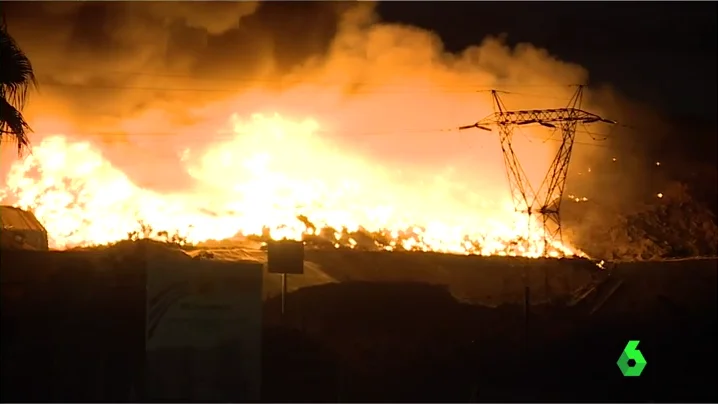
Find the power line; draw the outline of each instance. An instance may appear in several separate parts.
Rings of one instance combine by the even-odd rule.
[[[439,134],[449,132],[458,132],[458,129],[450,129],[419,130],[383,131],[370,132],[358,131],[340,131],[320,130],[313,132],[320,135],[325,134],[360,136],[371,137],[401,135]],[[99,131],[94,132],[70,132],[69,135],[70,140],[75,137],[100,138],[120,138],[143,137],[171,137],[177,135],[177,132],[148,132],[130,133]],[[212,140],[230,140],[242,135],[232,134],[216,134],[211,136]],[[561,139],[549,138],[548,139],[536,134],[527,134],[524,136],[545,141],[561,141]],[[597,147],[611,147],[608,145],[604,145],[600,144],[576,141],[575,144]],[[41,141],[62,141],[59,139],[50,138],[55,134],[49,133],[36,133],[36,135],[45,136],[49,136]],[[590,134],[590,132],[577,130],[576,132]],[[79,142],[85,141],[83,140],[75,140]]]
[[[392,94],[430,92],[439,90],[443,93],[474,93],[487,91],[478,88],[520,88],[562,88],[575,87],[575,84],[543,84],[495,83],[487,84],[437,85],[432,88],[423,89],[404,84],[388,84],[352,81],[337,83],[345,86],[350,84],[361,88],[350,92],[356,94]],[[272,83],[280,85],[331,85],[332,81],[316,81],[277,79],[243,78],[224,78],[220,77],[202,78],[187,74],[173,74],[142,72],[116,71],[102,70],[104,74],[157,77],[176,78],[190,78],[205,81],[225,82],[239,84],[265,84]],[[49,81],[42,84],[43,86],[58,87],[67,87],[86,90],[125,90],[171,92],[237,93],[242,88],[184,88],[157,86],[135,86],[61,83]],[[380,136],[410,134],[431,133],[452,131],[455,129],[437,129],[433,130],[415,130],[384,132],[355,132],[361,136]],[[126,133],[97,132],[85,134],[89,136],[171,136],[176,133]],[[516,95],[565,101],[565,99],[548,95],[511,91],[500,91],[505,94]],[[582,133],[586,133],[595,141],[608,139],[609,135],[602,135],[600,140],[590,131],[578,131]],[[583,142],[574,142],[578,144],[595,147],[608,147],[610,146]],[[96,72],[92,69],[80,68],[79,71]],[[388,91],[393,87],[398,89],[403,87],[403,91]],[[550,137],[542,141],[561,141]],[[379,89],[363,88],[372,86]],[[213,136],[215,140],[223,137]],[[348,131],[340,134],[349,134]],[[530,137],[537,138],[536,136],[528,135]],[[619,125],[629,128],[627,125]]]
[[[404,94],[433,93],[437,90],[445,94],[466,94],[482,92],[481,88],[488,89],[492,87],[491,85],[457,85],[453,86],[445,85],[437,85],[422,89],[408,85],[384,84],[376,83],[372,84],[350,83],[342,83],[345,88],[354,85],[354,89],[346,90],[350,94]],[[235,93],[243,89],[250,89],[263,82],[246,82],[244,86],[221,88],[194,87],[188,88],[161,86],[104,85],[98,84],[82,84],[51,82],[46,81],[40,83],[40,87],[55,87],[88,90],[106,90],[176,92]],[[315,85],[319,86],[331,84],[326,82],[298,82],[296,84],[276,82],[280,86]],[[538,98],[562,100],[562,98],[542,95],[511,92],[507,94],[521,95]],[[301,88],[294,87],[291,91],[301,91]]]
[[[76,73],[77,71],[94,72],[101,76],[131,76],[165,78],[190,79],[194,81],[203,82],[233,83],[241,87],[258,85],[295,86],[307,85],[328,86],[332,85],[342,87],[352,86],[357,88],[354,92],[373,92],[377,93],[394,91],[387,91],[393,88],[417,92],[418,88],[410,84],[383,83],[374,81],[358,81],[349,79],[335,80],[309,80],[302,78],[290,78],[286,77],[274,78],[244,77],[203,77],[197,75],[122,71],[114,70],[104,70],[100,71],[93,69],[79,68],[65,73]],[[155,91],[206,92],[235,92],[238,87],[228,88],[216,88],[196,87],[188,88],[160,86],[117,85],[107,84],[69,83],[60,82],[52,74],[47,74],[39,78],[41,86],[81,88],[86,89]],[[537,84],[500,82],[466,82],[458,84],[446,84],[432,83],[432,88],[421,91],[433,91],[437,89],[453,90],[446,92],[468,93],[497,88],[568,88],[576,85],[559,83],[549,84]],[[524,93],[530,97],[553,98],[542,95]],[[372,90],[371,87],[376,87],[381,91]],[[511,94],[521,94],[512,91]]]
[[[131,76],[167,78],[182,78],[191,79],[195,81],[218,82],[225,82],[259,84],[276,84],[297,85],[306,84],[329,85],[344,85],[349,84],[358,86],[367,85],[378,85],[383,86],[385,84],[367,81],[341,80],[334,81],[328,80],[313,81],[299,78],[273,78],[243,77],[238,76],[228,77],[214,76],[210,77],[197,74],[183,74],[150,72],[97,69],[91,69],[84,67],[73,67],[72,69],[63,73],[75,73],[79,72],[96,73],[102,76],[112,75],[115,76]],[[491,89],[496,88],[545,88],[574,87],[578,84],[573,83],[533,84],[513,82],[514,83],[497,81],[488,83],[466,82],[452,86],[464,88],[470,87]],[[49,64],[53,66],[52,70],[56,73],[61,72],[55,67],[58,63],[56,62]],[[51,75],[46,75],[48,79],[52,80]],[[43,71],[36,65],[37,71]]]
[[[156,87],[123,86],[105,85],[92,85],[82,84],[60,83],[56,82],[52,83],[45,82],[40,85],[44,87],[50,86],[51,87],[61,87],[91,90],[128,90],[151,91],[165,92],[169,91],[186,92],[208,92],[231,93],[237,93],[237,88],[230,89],[224,88],[226,89],[192,88],[178,88]]]

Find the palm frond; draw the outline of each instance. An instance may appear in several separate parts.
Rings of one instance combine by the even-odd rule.
[[[20,109],[24,107],[27,97],[29,88],[38,86],[31,62],[12,37],[8,32],[6,24],[3,22],[0,27],[0,95],[7,100],[13,105]]]
[[[18,156],[22,155],[24,151],[30,148],[28,134],[31,130],[21,112],[26,102],[29,88],[38,86],[36,80],[32,66],[28,58],[8,32],[4,13],[0,13],[0,52],[0,143],[9,137],[13,139],[17,146]]]
[[[0,143],[7,137],[11,137],[17,145],[18,151],[18,155],[22,156],[23,152],[30,147],[28,133],[32,130],[22,116],[21,112],[8,102],[4,97],[0,97]]]

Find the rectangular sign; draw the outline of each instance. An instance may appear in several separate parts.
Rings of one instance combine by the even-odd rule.
[[[260,397],[261,372],[262,280],[262,263],[187,259],[179,258],[150,259],[147,264],[146,372],[147,373],[147,401],[202,402],[241,402],[258,401]]]
[[[270,241],[267,246],[267,267],[269,273],[288,274],[304,274],[304,243],[301,241],[285,240],[280,241]]]

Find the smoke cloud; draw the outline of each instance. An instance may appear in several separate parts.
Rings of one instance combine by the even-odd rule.
[[[514,108],[560,106],[574,91],[564,84],[584,82],[588,75],[583,68],[554,59],[548,52],[527,44],[511,49],[496,37],[456,54],[445,53],[440,39],[435,34],[415,27],[379,23],[371,3],[327,2],[243,2],[159,3],[50,2],[31,6],[14,2],[6,11],[11,31],[35,64],[42,92],[34,95],[26,113],[40,138],[44,132],[56,132],[59,120],[70,125],[68,133],[77,133],[118,143],[127,136],[144,147],[157,147],[171,142],[178,149],[212,141],[212,131],[233,112],[243,116],[257,112],[279,112],[298,117],[314,117],[341,140],[377,154],[376,158],[395,157],[404,161],[425,163],[427,159],[458,162],[473,159],[467,150],[483,144],[474,133],[429,136],[432,131],[453,128],[479,119],[492,111],[488,94],[476,92],[508,84],[511,89],[526,87],[539,89],[540,97],[508,94],[505,100]],[[196,130],[198,124],[207,132],[186,134],[187,127]],[[157,132],[168,136],[141,136]]]

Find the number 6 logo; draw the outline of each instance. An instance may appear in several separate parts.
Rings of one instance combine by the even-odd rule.
[[[617,362],[617,364],[623,375],[627,377],[633,377],[640,376],[647,363],[641,352],[637,347],[640,341],[636,340],[629,340]],[[631,361],[635,362],[632,364],[629,362]]]

